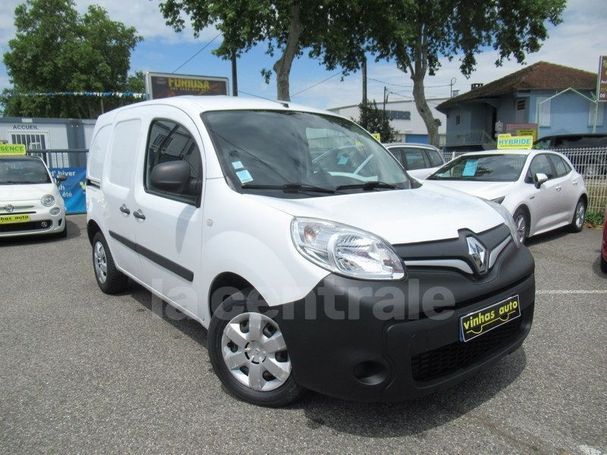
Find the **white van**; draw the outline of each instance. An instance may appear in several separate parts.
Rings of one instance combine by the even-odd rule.
[[[387,401],[420,396],[462,380],[519,347],[531,328],[535,296],[533,259],[527,248],[518,243],[512,218],[500,205],[411,179],[394,157],[359,126],[332,113],[278,102],[217,96],[169,98],[134,104],[100,116],[91,143],[87,182],[88,230],[96,279],[103,293],[122,292],[131,278],[208,329],[208,350],[215,372],[228,390],[241,399],[264,406],[282,406],[298,398],[305,388],[344,399]],[[315,159],[329,151],[334,161]]]

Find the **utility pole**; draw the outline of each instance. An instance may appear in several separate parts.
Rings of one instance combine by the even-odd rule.
[[[362,67],[362,101],[363,105],[366,105],[368,101],[367,92],[367,61],[366,56],[363,56]]]
[[[232,95],[234,96],[238,96],[238,90],[237,69],[237,60],[236,51],[233,51],[231,56],[231,60],[232,82]]]

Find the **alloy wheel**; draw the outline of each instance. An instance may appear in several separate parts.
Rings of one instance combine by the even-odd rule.
[[[98,279],[100,283],[105,283],[107,279],[107,258],[103,244],[99,241],[95,243],[94,252],[94,262],[95,272]]]

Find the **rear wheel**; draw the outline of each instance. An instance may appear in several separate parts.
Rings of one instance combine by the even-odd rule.
[[[576,205],[572,221],[570,225],[570,230],[573,232],[580,232],[583,228],[585,222],[586,212],[586,203],[584,199],[580,199]]]
[[[93,239],[93,244],[92,257],[96,280],[98,285],[103,292],[107,294],[114,294],[123,291],[128,286],[128,278],[117,269],[106,241],[102,233],[97,231]]]
[[[516,232],[519,240],[521,244],[525,242],[529,235],[529,217],[526,210],[524,208],[519,208],[515,212],[513,217],[515,222],[516,228]]]
[[[605,258],[601,258],[601,268],[602,272],[607,273],[607,260]]]
[[[296,382],[292,374],[291,363],[283,335],[277,322],[264,313],[263,309],[259,308],[258,299],[253,306],[249,301],[249,296],[253,290],[249,289],[230,297],[221,304],[214,314],[209,327],[208,349],[211,362],[215,372],[228,391],[241,400],[257,405],[271,407],[279,407],[284,406],[298,399],[304,391]]]

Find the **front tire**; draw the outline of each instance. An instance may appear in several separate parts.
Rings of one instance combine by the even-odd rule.
[[[524,244],[528,238],[530,226],[529,225],[529,216],[527,212],[524,208],[519,208],[514,212],[513,218],[515,222],[517,233],[518,238],[521,244]]]
[[[570,225],[570,230],[573,232],[578,232],[582,231],[585,222],[586,212],[586,202],[581,198],[576,205],[572,221]]]
[[[281,407],[289,404],[300,398],[304,391],[295,381],[285,341],[277,322],[270,317],[264,304],[260,309],[259,300],[252,303],[253,289],[247,289],[228,298],[219,306],[213,315],[208,332],[208,347],[210,359],[215,372],[227,390],[237,398],[255,405],[270,407]]]
[[[603,273],[607,273],[607,260],[603,258],[601,258],[601,269]]]
[[[93,238],[92,258],[93,262],[93,266],[97,283],[102,292],[109,294],[115,294],[124,291],[128,285],[128,278],[117,269],[109,248],[105,239],[101,232],[97,232]]]

